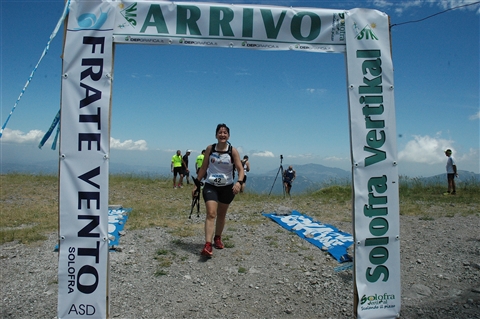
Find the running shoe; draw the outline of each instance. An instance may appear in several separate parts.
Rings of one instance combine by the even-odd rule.
[[[212,244],[210,242],[206,242],[204,247],[202,251],[201,250],[201,255],[204,256],[208,257],[208,258],[212,257],[213,253],[212,248]]]
[[[217,249],[223,249],[224,247],[224,245],[221,240],[221,236],[217,235],[215,236],[214,237],[214,247]]]

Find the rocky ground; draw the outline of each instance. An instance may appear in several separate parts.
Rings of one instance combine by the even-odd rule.
[[[110,253],[110,299],[111,318],[123,319],[160,318],[353,318],[353,286],[351,270],[335,271],[339,264],[332,257],[266,218],[261,224],[250,225],[240,216],[230,214],[225,233],[229,248],[214,251],[214,257],[208,260],[199,257],[203,242],[202,231],[189,237],[177,237],[162,227],[131,231],[127,229],[120,241],[119,251]],[[423,220],[416,217],[401,216],[402,318],[437,318],[454,319],[480,318],[480,215],[476,214],[468,217],[456,216]],[[1,295],[0,318],[57,318],[57,253],[53,251],[56,241],[56,234],[52,233],[46,241],[30,246],[12,242],[0,246]],[[352,223],[338,222],[330,224],[352,234]],[[187,223],[203,223],[200,219],[194,218]]]

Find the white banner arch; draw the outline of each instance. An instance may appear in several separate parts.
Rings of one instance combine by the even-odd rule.
[[[64,46],[62,79],[61,115],[59,219],[58,318],[109,318],[108,273],[108,184],[110,146],[110,118],[114,43],[224,47],[264,50],[291,50],[346,54],[353,189],[353,213],[355,246],[354,263],[354,315],[358,318],[399,318],[401,302],[399,216],[398,181],[393,73],[390,45],[389,17],[380,11],[362,9],[342,10],[191,2],[88,0],[71,0]]]

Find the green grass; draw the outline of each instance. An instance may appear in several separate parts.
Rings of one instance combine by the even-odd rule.
[[[56,176],[40,175],[10,174],[0,176],[0,244],[5,242],[16,241],[24,243],[28,243],[46,239],[46,234],[58,229],[58,180]]]
[[[401,177],[399,190],[400,210],[401,215],[418,216],[425,220],[431,220],[437,217],[452,217],[456,215],[460,215],[464,216],[473,214],[480,215],[480,184],[470,181],[465,181],[457,186],[457,195],[443,195],[446,190],[446,183],[439,182],[428,184],[421,183],[420,179]]]
[[[203,234],[203,223],[189,220],[191,197],[191,188],[173,189],[170,178],[162,178],[124,174],[111,176],[109,183],[109,204],[133,208],[125,228],[130,229],[141,229],[153,227],[165,227],[175,237],[180,238]],[[46,235],[58,230],[58,177],[48,175],[7,174],[0,176],[0,244],[7,242],[33,243],[46,239]],[[337,185],[330,184],[316,190],[286,198],[281,195],[261,195],[247,192],[237,195],[228,211],[241,217],[238,223],[227,223],[228,227],[224,235],[224,243],[227,248],[235,247],[231,234],[244,226],[255,225],[266,222],[261,212],[273,212],[280,206],[295,209],[317,220],[327,223],[338,221],[348,222],[352,220],[352,190],[348,182]],[[480,185],[472,181],[465,181],[457,186],[457,196],[444,196],[446,183],[423,184],[420,179],[401,178],[399,192],[400,215],[417,216],[421,220],[433,220],[440,217],[450,217],[472,215],[480,216]],[[205,205],[201,204],[201,219],[205,213]],[[275,246],[275,239],[271,238],[270,244]]]

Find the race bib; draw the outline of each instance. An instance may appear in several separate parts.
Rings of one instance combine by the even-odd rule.
[[[224,174],[211,174],[208,179],[209,183],[210,183],[216,186],[225,186],[227,181],[226,175]]]

